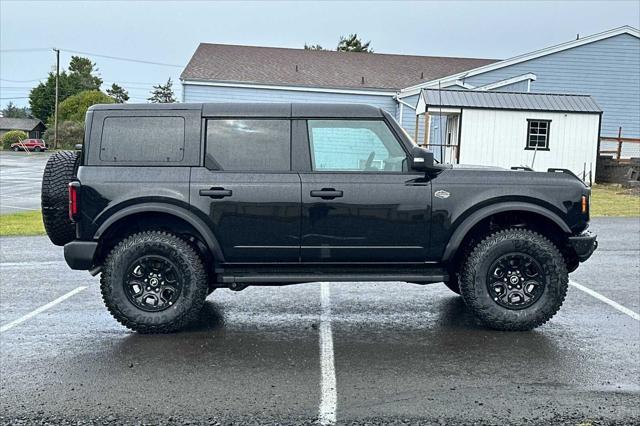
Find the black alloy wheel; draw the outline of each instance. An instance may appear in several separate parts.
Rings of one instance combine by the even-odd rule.
[[[566,295],[569,281],[565,259],[556,245],[547,237],[531,229],[511,228],[497,231],[487,235],[480,241],[474,244],[468,255],[464,258],[459,273],[459,282],[461,294],[466,305],[478,320],[488,327],[499,330],[530,330],[543,324],[556,314],[563,302]]]
[[[170,260],[163,256],[148,255],[135,260],[128,269],[126,277],[123,283],[125,292],[130,302],[140,309],[149,312],[158,312],[167,309],[173,305],[179,297],[182,289],[183,278],[177,267]]]
[[[495,302],[499,305],[508,309],[524,309],[534,304],[540,297],[544,291],[545,282],[541,266],[534,258],[524,253],[512,253],[502,256],[492,263],[487,274],[487,284],[488,290]]]
[[[101,278],[101,291],[105,304],[116,320],[128,328],[143,333],[166,333],[180,330],[197,318],[205,300],[209,287],[208,273],[195,245],[177,235],[161,231],[143,231],[124,238],[110,252],[104,262]]]

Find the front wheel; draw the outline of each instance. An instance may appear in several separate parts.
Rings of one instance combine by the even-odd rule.
[[[474,247],[462,268],[460,276],[460,290],[466,304],[481,322],[492,328],[500,330],[530,330],[543,324],[556,314],[565,299],[568,286],[568,273],[563,257],[555,245],[542,235],[527,229],[507,229],[489,235]]]
[[[143,333],[165,333],[179,330],[195,319],[201,310],[208,291],[208,280],[202,260],[193,247],[186,241],[172,234],[155,231],[148,231],[132,235],[119,243],[109,254],[104,264],[101,279],[101,290],[105,304],[115,319],[128,328]]]

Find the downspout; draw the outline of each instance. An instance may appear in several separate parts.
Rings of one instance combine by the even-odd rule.
[[[410,108],[414,110],[416,110],[416,107],[400,99],[396,96],[394,98],[397,102]]]
[[[414,110],[415,111],[416,110],[416,106],[412,106],[412,105],[402,100],[398,97],[398,93],[397,92],[393,99],[400,104],[400,115],[399,124],[402,128],[403,126],[403,110],[404,106],[406,106]]]

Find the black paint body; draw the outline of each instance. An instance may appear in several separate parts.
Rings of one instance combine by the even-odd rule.
[[[100,267],[109,246],[108,239],[127,231],[161,221],[163,229],[172,230],[171,219],[184,232],[195,237],[211,255],[212,270],[221,270],[227,265],[255,264],[296,265],[313,272],[318,264],[352,265],[373,264],[432,264],[445,265],[453,259],[461,242],[473,227],[490,216],[511,211],[525,212],[552,225],[555,241],[565,241],[570,250],[569,237],[581,234],[588,226],[588,213],[581,213],[581,197],[590,191],[579,179],[567,173],[547,173],[493,169],[437,167],[427,172],[414,170],[394,173],[358,172],[350,173],[312,172],[305,119],[320,118],[381,120],[385,122],[406,150],[407,164],[411,164],[413,143],[386,112],[369,106],[284,104],[265,105],[223,104],[182,104],[163,106],[139,105],[109,105],[92,107],[87,116],[87,135],[78,176],[80,183],[80,218],[77,223],[77,240],[97,242],[89,260],[76,261],[72,267],[87,269]],[[212,170],[205,166],[205,123],[208,118],[252,118],[291,119],[291,170],[277,173]],[[186,123],[184,155],[181,161],[164,164],[127,164],[102,161],[99,155],[103,121],[112,116],[180,116]],[[323,189],[342,191],[342,197],[331,199],[312,197],[312,192]],[[149,149],[153,149],[153,140],[149,140]]]

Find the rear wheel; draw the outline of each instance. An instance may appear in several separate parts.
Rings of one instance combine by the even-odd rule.
[[[202,307],[208,291],[207,275],[201,258],[189,243],[175,235],[156,231],[148,231],[132,235],[119,243],[109,254],[104,264],[101,279],[101,289],[104,302],[110,312],[118,322],[133,330],[144,333],[166,333],[181,329],[196,318]]]
[[[12,148],[14,152],[17,152],[21,149],[17,146],[16,146]]]
[[[471,310],[483,323],[492,328],[500,330],[530,330],[543,324],[556,314],[563,302],[568,288],[568,272],[562,255],[551,241],[536,232],[524,229],[507,229],[489,235],[474,247],[470,255],[463,264],[460,276],[460,288],[464,301]]]
[[[41,195],[41,202],[43,221],[46,232],[53,244],[61,246],[71,241],[75,238],[75,225],[71,222],[68,212],[68,184],[75,179],[79,158],[78,154],[72,151],[61,151],[51,155],[46,164],[43,176]]]

